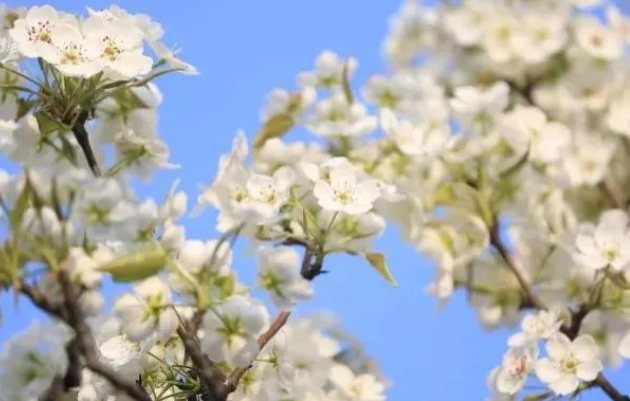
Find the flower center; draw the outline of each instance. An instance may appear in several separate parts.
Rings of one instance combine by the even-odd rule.
[[[361,396],[363,392],[363,386],[359,383],[353,383],[349,388],[349,393],[353,396],[358,398],[361,397]]]
[[[572,355],[569,356],[562,359],[560,364],[562,369],[565,373],[574,374],[577,370],[578,364],[579,366],[579,361]]]
[[[527,361],[525,356],[519,356],[511,360],[507,369],[509,374],[514,377],[519,377],[523,375],[526,371],[527,365]]]
[[[595,47],[597,48],[601,48],[603,45],[603,39],[599,36],[595,35],[590,38],[590,40],[591,44]]]
[[[614,246],[610,246],[605,249],[604,254],[605,259],[609,262],[611,262],[618,258],[619,254],[619,253],[618,249]]]
[[[106,46],[102,53],[102,57],[107,59],[112,62],[116,61],[122,52],[121,48],[116,44],[112,38],[106,37],[102,40],[106,43]]]
[[[50,21],[47,20],[43,21],[38,21],[37,24],[33,25],[28,28],[28,37],[29,41],[34,42],[39,41],[47,43],[51,43],[51,37],[50,32],[52,27],[51,26]]]
[[[60,64],[68,64],[77,65],[84,61],[84,59],[80,48],[76,45],[68,45],[61,51]]]
[[[334,109],[329,112],[328,116],[327,116],[329,121],[334,122],[338,122],[342,121],[346,119],[346,115],[343,110],[335,109]]]
[[[335,197],[337,201],[343,205],[346,205],[354,201],[354,192],[352,188],[348,186],[344,186],[346,187],[339,189],[335,189]]]
[[[274,204],[278,201],[278,191],[271,185],[269,185],[264,188],[260,190],[258,196],[259,196],[259,200],[265,203]]]

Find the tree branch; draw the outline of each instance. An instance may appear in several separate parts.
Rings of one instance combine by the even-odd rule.
[[[490,231],[490,243],[499,253],[508,268],[513,272],[517,279],[521,288],[524,298],[523,302],[541,310],[549,310],[546,306],[535,293],[512,259],[510,253],[500,237],[500,232],[499,225],[495,224]],[[572,321],[570,327],[565,324],[559,330],[572,340],[576,338],[579,332],[582,321],[590,311],[587,306],[583,305],[572,313]],[[629,397],[622,394],[610,383],[601,372],[595,380],[591,383],[601,389],[612,401],[630,401]]]
[[[62,271],[59,275],[59,281],[63,290],[64,300],[64,304],[67,314],[66,323],[74,329],[76,337],[78,349],[85,359],[85,367],[97,374],[103,377],[116,389],[126,394],[135,401],[151,401],[151,399],[145,390],[134,382],[118,374],[115,370],[101,362],[97,353],[97,344],[85,319],[83,312],[78,304],[81,294],[80,289],[73,283],[68,278]]]
[[[183,342],[185,350],[197,368],[201,387],[200,394],[203,400],[214,401],[225,401],[232,390],[228,385],[226,375],[211,361],[202,352],[193,332],[187,327],[180,326],[177,331]]]

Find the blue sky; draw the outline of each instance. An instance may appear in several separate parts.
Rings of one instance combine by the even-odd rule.
[[[346,56],[358,57],[360,65],[353,83],[362,85],[370,74],[384,72],[380,45],[387,28],[387,19],[399,6],[399,0],[248,0],[200,0],[156,1],[121,0],[117,4],[131,11],[148,13],[165,27],[167,44],[177,44],[185,48],[181,57],[197,66],[202,74],[198,77],[170,76],[157,81],[165,96],[160,115],[160,133],[171,146],[172,161],[183,166],[181,171],[160,173],[153,182],[140,188],[141,194],[161,198],[175,178],[182,177],[181,185],[194,199],[198,192],[197,185],[211,181],[215,173],[218,156],[229,150],[234,133],[241,128],[251,137],[259,126],[259,111],[265,96],[274,87],[295,88],[295,73],[311,68],[317,53],[327,48]],[[331,257],[327,266],[331,273],[317,279],[315,299],[299,307],[305,312],[323,309],[335,311],[346,329],[362,338],[368,352],[379,360],[385,373],[393,383],[388,398],[395,401],[467,401],[482,400],[489,394],[485,382],[487,372],[499,362],[506,348],[507,330],[487,334],[477,323],[474,311],[468,307],[463,296],[456,296],[446,309],[438,313],[435,302],[423,293],[433,274],[430,264],[408,246],[399,242],[396,230],[390,229],[375,247],[386,253],[400,287],[392,289],[362,261],[348,257]],[[28,324],[33,311],[22,301],[18,314],[5,294],[2,298],[4,322],[0,332],[0,344],[12,333]],[[214,236],[214,213],[209,211],[200,217],[186,222],[189,237],[206,239]],[[84,6],[103,8],[109,5],[107,1],[52,0],[50,4],[66,11],[82,11]],[[251,258],[236,256],[235,267],[243,279],[251,281],[255,267]],[[608,375],[619,388],[630,394],[629,368]],[[605,400],[597,390],[584,394],[584,401]],[[39,2],[27,1],[20,4],[33,5]]]

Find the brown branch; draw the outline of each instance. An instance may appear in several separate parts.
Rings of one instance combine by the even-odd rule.
[[[498,223],[495,223],[490,232],[490,244],[496,249],[508,268],[514,275],[519,283],[521,289],[523,300],[521,301],[525,304],[533,305],[535,308],[543,310],[548,310],[544,304],[535,293],[522,273],[513,260],[507,248],[500,237],[500,228]]]
[[[500,232],[498,224],[495,224],[490,231],[490,243],[498,252],[509,269],[513,272],[517,279],[524,297],[523,302],[541,310],[549,310],[546,306],[535,293],[514,262],[507,248],[500,237]],[[572,313],[572,320],[570,326],[564,324],[559,330],[572,340],[577,337],[582,322],[590,310],[587,306],[582,305],[578,310]],[[629,397],[622,394],[610,383],[601,372],[595,380],[590,383],[600,388],[612,401],[630,401]]]
[[[19,291],[30,299],[34,304],[47,313],[64,321],[75,330],[75,339],[69,343],[67,347],[72,349],[72,354],[68,354],[69,365],[66,375],[61,382],[67,390],[66,385],[70,384],[74,387],[80,386],[80,379],[77,384],[77,368],[79,373],[81,369],[80,363],[80,355],[85,359],[85,367],[108,380],[113,387],[125,393],[136,401],[151,401],[150,397],[143,388],[121,376],[110,367],[100,362],[97,352],[98,347],[89,327],[86,322],[82,311],[77,303],[80,297],[80,291],[62,272],[59,276],[59,281],[62,287],[64,296],[64,308],[52,303],[34,287],[24,284],[20,286]],[[51,391],[56,390],[56,388],[51,387]]]
[[[74,329],[78,346],[78,348],[85,360],[85,367],[106,379],[113,387],[127,395],[135,401],[151,401],[151,399],[145,390],[134,382],[119,374],[112,368],[102,363],[99,358],[97,344],[85,319],[83,312],[78,304],[81,294],[80,290],[63,272],[59,274],[59,282],[63,290],[64,300],[64,304],[67,314],[66,323]]]
[[[50,385],[44,393],[44,394],[39,397],[39,401],[60,401],[63,399],[64,391],[64,380],[59,377],[55,377]]]
[[[230,393],[234,390],[229,386],[226,376],[207,356],[203,354],[193,332],[191,332],[189,327],[184,327],[180,326],[177,331],[183,342],[186,352],[190,357],[197,368],[201,387],[200,395],[210,396],[209,400],[216,401],[225,401]]]
[[[280,313],[276,318],[267,331],[260,335],[258,339],[258,344],[261,351],[276,334],[283,328],[290,316],[291,312],[284,311]],[[228,384],[233,392],[237,387],[244,374],[251,368],[251,365],[247,367],[240,367],[233,370],[228,377]]]
[[[624,395],[617,390],[608,380],[604,375],[600,373],[594,381],[593,383],[599,387],[611,400],[618,401],[630,401],[630,397]]]
[[[301,267],[301,273],[303,277],[310,281],[322,273],[323,261],[323,253],[317,253],[313,251],[311,247],[306,246]],[[258,339],[258,344],[261,351],[268,343],[284,326],[292,313],[288,311],[282,311],[276,318],[269,327]],[[251,365],[247,367],[240,367],[233,370],[228,377],[228,385],[232,392],[235,391],[240,381],[245,374],[251,367]],[[311,263],[313,256],[316,256],[316,261]]]
[[[624,203],[625,204],[619,195],[612,187],[609,182],[604,179],[604,180],[599,183],[598,186],[605,195],[610,205],[615,208],[620,209],[625,209]]]

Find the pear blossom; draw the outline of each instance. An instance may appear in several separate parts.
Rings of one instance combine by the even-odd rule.
[[[315,89],[311,87],[307,87],[298,92],[290,92],[281,88],[275,88],[268,94],[266,104],[261,113],[261,119],[265,121],[277,114],[287,114],[292,116],[298,118],[302,115],[303,111],[313,104],[317,96]]]
[[[78,28],[68,24],[64,24],[53,27],[50,34],[55,38],[53,43],[41,47],[40,52],[41,56],[47,61],[52,64],[64,74],[70,76],[79,76],[88,78],[102,70],[103,66],[100,60],[100,56],[105,49],[102,41],[94,37],[88,38],[84,38]]]
[[[522,332],[512,335],[508,340],[508,345],[512,347],[522,347],[536,342],[542,339],[546,339],[558,332],[563,322],[559,318],[556,313],[542,310],[534,314],[529,314],[522,319],[521,326]]]
[[[566,44],[569,37],[566,25],[566,18],[562,15],[555,15],[551,13],[548,15],[525,15],[523,19],[523,26],[515,35],[512,41],[513,45],[518,49],[518,54],[526,63],[537,64],[543,62],[560,51]]]
[[[559,395],[568,395],[577,389],[581,379],[586,382],[594,380],[603,367],[599,357],[599,349],[591,335],[581,335],[572,341],[565,335],[561,333],[556,333],[546,341],[546,349],[549,356],[541,359],[536,364],[536,373],[539,379],[547,384],[552,391]]]
[[[309,120],[307,124],[307,128],[319,135],[326,137],[359,137],[368,134],[376,128],[377,124],[377,119],[373,116],[369,116],[366,107],[360,103],[356,102],[351,105],[347,102],[343,93],[338,93],[318,103],[315,105],[315,113]]]
[[[504,356],[501,368],[496,377],[496,387],[499,392],[511,395],[516,394],[524,385],[530,373],[533,373],[538,355],[538,347],[536,345],[523,348],[511,348]]]
[[[433,127],[427,124],[414,124],[410,121],[400,120],[388,109],[383,109],[380,114],[381,124],[386,133],[393,139],[400,150],[405,154],[411,156],[418,156],[433,157],[444,151],[452,142],[446,127]]]
[[[268,313],[262,302],[241,296],[235,295],[222,302],[216,309],[205,314],[202,325],[204,335],[201,341],[201,348],[212,360],[223,361],[239,366],[248,366],[257,354],[259,350],[257,337],[267,325],[269,321]]]
[[[360,401],[380,401],[385,400],[384,390],[385,386],[377,380],[373,375],[367,374],[355,375],[349,367],[338,364],[332,367],[330,374],[330,378],[334,387],[343,398]]]
[[[602,214],[597,225],[585,224],[581,226],[575,242],[576,247],[575,260],[583,266],[593,269],[602,269],[609,266],[614,270],[618,271],[626,268],[630,262],[630,232],[628,229],[629,218],[626,212],[618,210],[610,210]]]
[[[375,181],[371,179],[360,180],[356,172],[348,168],[340,167],[330,171],[330,177],[329,181],[320,179],[315,184],[313,192],[321,207],[327,210],[345,213],[352,215],[359,215],[368,212],[372,207],[374,202],[380,195],[380,189]]]
[[[613,99],[608,109],[605,120],[607,128],[611,130],[612,132],[626,137],[630,137],[630,118],[625,111],[630,105],[630,92],[625,91],[617,98]]]
[[[590,17],[582,17],[576,20],[574,29],[575,31],[577,42],[583,50],[592,56],[607,60],[612,60],[617,59],[622,56],[623,46],[620,37],[613,30],[602,24],[597,19]]]
[[[165,341],[173,335],[179,323],[177,315],[173,309],[170,290],[162,280],[156,277],[152,277],[134,285],[131,293],[126,293],[115,300],[113,307],[114,314],[120,319],[123,331],[131,341],[140,341],[155,333],[160,338]]]
[[[628,359],[630,359],[630,331],[628,331],[621,340],[618,347],[618,352],[624,357]]]
[[[150,71],[153,63],[151,58],[143,54],[143,35],[141,31],[130,26],[120,21],[110,21],[98,16],[92,16],[85,21],[82,28],[85,36],[88,40],[96,40],[101,41],[103,45],[103,49],[100,56],[100,60],[104,65],[108,74],[115,78],[129,79],[145,74]]]
[[[630,19],[626,16],[625,16],[620,12],[619,8],[612,5],[608,5],[606,9],[606,14],[607,20],[612,29],[616,32],[619,37],[623,39],[626,43],[630,43]]]
[[[29,8],[25,16],[16,20],[13,24],[13,26],[9,33],[18,50],[23,56],[31,58],[39,57],[43,49],[52,43],[56,43],[57,38],[53,34],[55,28],[59,25],[72,25],[74,21],[68,16],[62,15],[50,5],[36,6]]]
[[[342,82],[342,73],[347,62],[348,77],[352,77],[358,66],[358,61],[351,57],[346,60],[341,59],[337,54],[329,50],[326,50],[319,54],[315,63],[315,71],[303,72],[298,75],[298,81],[302,87],[317,87],[331,89],[340,86]]]
[[[480,90],[473,86],[460,87],[455,89],[455,97],[450,100],[450,106],[466,127],[477,126],[483,128],[487,125],[489,121],[506,108],[508,103],[509,87],[505,82],[498,82],[486,90]]]
[[[518,34],[518,30],[519,26],[518,21],[515,17],[507,13],[498,12],[496,16],[488,20],[484,27],[483,45],[489,57],[496,63],[507,63],[517,56],[517,48],[514,39]]]
[[[547,118],[543,111],[535,107],[524,107],[518,106],[515,110],[510,113],[506,123],[507,127],[506,136],[515,149],[523,150],[529,148],[529,157],[534,161],[544,163],[552,163],[557,161],[561,158],[563,150],[567,149],[570,144],[571,134],[568,128],[563,124],[556,122],[547,121]]]
[[[563,160],[564,170],[571,185],[575,186],[586,185],[594,185],[602,181],[613,155],[613,149],[612,144],[605,139],[596,135],[587,135],[579,133],[577,134],[574,142]]]
[[[65,349],[65,343],[73,337],[67,327],[57,323],[42,324],[34,323],[24,332],[19,334],[3,344],[2,351],[0,355],[0,382],[3,392],[2,397],[8,401],[34,400],[43,395],[57,375],[64,376],[68,361]]]
[[[259,269],[258,278],[261,286],[269,292],[274,303],[277,307],[286,310],[290,310],[300,301],[310,298],[313,292],[312,286],[310,282],[301,276],[300,271],[301,258],[293,248],[283,247],[272,248],[264,247],[258,251],[258,259]]]

